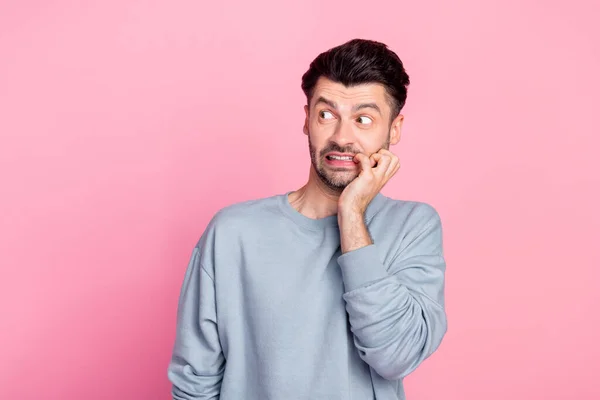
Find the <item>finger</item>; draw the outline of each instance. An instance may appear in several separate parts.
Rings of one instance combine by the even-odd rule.
[[[392,162],[392,158],[387,155],[381,155],[380,159],[376,168],[374,168],[374,173],[379,176],[385,176],[389,169]]]
[[[367,173],[371,173],[371,163],[370,158],[365,155],[361,153],[357,153],[355,156],[355,160],[356,160],[360,163],[362,172]]]
[[[397,155],[396,155],[390,151],[383,148],[379,150],[379,153],[390,157],[391,158],[391,162],[385,174],[390,176],[396,173],[399,167],[400,167],[399,163],[399,159]]]
[[[400,167],[400,162],[398,158],[399,157],[394,157],[388,170],[388,173],[392,175],[396,173]]]
[[[395,154],[388,150],[384,148],[382,148],[377,152],[383,155],[387,155],[394,158]]]
[[[390,178],[394,175],[396,174],[396,173],[400,168],[400,163],[398,162],[394,163],[393,164],[388,170],[388,174]]]
[[[379,153],[374,153],[369,157],[371,161],[371,167],[375,167],[381,159],[382,157],[383,156]]]
[[[377,152],[385,156],[388,156],[393,160],[391,161],[398,160],[398,156],[390,151],[382,148]]]

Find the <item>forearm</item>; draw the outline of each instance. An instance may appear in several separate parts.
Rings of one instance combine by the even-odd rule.
[[[412,228],[399,238],[407,243],[397,254],[387,254],[371,241],[364,223],[351,214],[339,215],[343,254],[338,259],[345,287],[344,299],[356,345],[362,358],[382,376],[388,379],[399,379],[412,371],[439,346],[446,332],[447,324],[444,306],[444,286],[445,264],[442,249],[442,236],[440,218],[433,209],[422,207],[422,211],[412,214],[419,217],[421,228]]]
[[[340,230],[340,236],[341,250],[343,254],[356,250],[374,243],[370,235],[364,219],[364,213],[359,211],[351,210],[339,210],[338,215],[338,223]]]
[[[344,297],[351,327],[355,337],[355,345],[360,351],[361,357],[382,376],[388,379],[399,379],[412,371],[438,347],[446,331],[446,319],[444,310],[439,302],[419,292],[419,285],[405,285],[399,276],[389,274],[385,267],[378,259],[376,246],[368,246],[342,256],[339,260],[346,289]],[[438,256],[420,257],[418,264],[420,268],[432,270],[442,262]],[[434,286],[441,285],[441,275],[431,275],[428,284]]]

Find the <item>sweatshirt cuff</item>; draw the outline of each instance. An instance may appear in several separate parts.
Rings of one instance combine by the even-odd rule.
[[[345,253],[338,257],[337,261],[340,266],[345,287],[345,291],[349,292],[362,286],[365,286],[370,283],[387,277],[388,273],[385,267],[381,262],[375,245],[373,244]]]

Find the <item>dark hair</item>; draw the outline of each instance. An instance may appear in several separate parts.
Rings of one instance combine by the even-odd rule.
[[[354,39],[323,52],[312,61],[308,70],[302,77],[302,89],[306,96],[309,105],[315,85],[321,76],[335,82],[340,83],[348,87],[366,83],[379,83],[383,85],[391,99],[392,120],[397,116],[405,105],[407,94],[407,87],[410,83],[409,78],[399,57],[384,44],[376,41],[361,39]]]

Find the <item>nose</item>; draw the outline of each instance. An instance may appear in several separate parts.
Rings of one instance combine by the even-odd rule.
[[[335,142],[340,146],[343,147],[350,144],[353,144],[356,140],[354,132],[350,123],[344,121],[340,121],[337,126],[333,136],[331,139]]]

